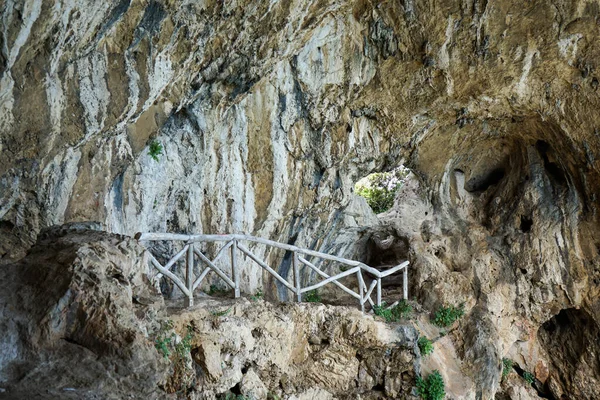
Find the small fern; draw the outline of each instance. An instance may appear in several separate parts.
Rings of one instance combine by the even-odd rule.
[[[159,156],[163,154],[163,146],[156,140],[154,140],[150,143],[149,148],[149,153],[148,153],[154,160],[158,162],[159,160]]]

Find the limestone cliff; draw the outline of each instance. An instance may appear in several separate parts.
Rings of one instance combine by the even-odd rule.
[[[382,240],[390,235],[397,244],[395,256],[411,259],[411,291],[429,311],[444,303],[466,303],[467,316],[453,333],[459,355],[477,381],[471,397],[490,398],[500,390],[522,396],[528,391],[500,387],[501,357],[516,359],[520,368],[535,372],[539,394],[593,399],[599,388],[600,279],[598,233],[599,80],[598,75],[600,5],[591,0],[530,1],[489,0],[372,2],[366,1],[195,1],[173,0],[69,1],[3,0],[0,46],[0,263],[21,259],[43,227],[74,221],[99,221],[108,231],[130,235],[137,231],[241,232],[374,261]],[[352,192],[354,182],[370,172],[402,164],[408,165],[419,179],[398,198],[396,209],[378,220]],[[252,292],[264,278],[247,270],[245,290]],[[165,148],[157,162],[147,154],[153,139]],[[273,254],[271,260],[284,272],[287,266]]]
[[[420,369],[416,329],[407,325],[390,326],[362,314],[359,310],[318,304],[275,305],[260,299],[218,300],[201,295],[193,309],[167,308],[161,295],[150,283],[141,264],[143,248],[134,239],[71,225],[43,231],[42,238],[23,260],[0,268],[0,350],[0,398],[15,399],[215,399],[227,393],[238,392],[250,399],[297,399],[414,398],[411,394],[415,375]]]

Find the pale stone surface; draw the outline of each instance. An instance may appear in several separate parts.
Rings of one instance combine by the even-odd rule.
[[[0,264],[21,259],[43,228],[64,222],[98,221],[109,231],[128,234],[138,231],[243,232],[356,258],[375,260],[378,242],[394,235],[394,258],[378,257],[384,266],[406,256],[412,264],[410,290],[429,312],[445,303],[465,303],[467,314],[455,336],[457,354],[472,369],[464,373],[476,378],[477,391],[490,398],[499,388],[500,358],[508,356],[532,372],[540,361],[547,365],[553,396],[575,392],[588,399],[599,393],[597,361],[581,356],[580,348],[599,348],[592,339],[600,324],[600,278],[598,241],[599,101],[597,3],[586,1],[523,2],[519,0],[390,2],[294,0],[289,2],[209,1],[69,1],[5,0],[1,8],[0,107]],[[419,197],[402,204],[380,222],[352,194],[353,183],[372,171],[395,167],[402,162],[412,169],[420,182]],[[543,326],[550,322],[563,334],[560,312],[582,311],[565,320],[578,322],[581,342],[564,353],[556,352],[558,338]],[[243,262],[244,291],[252,293],[263,284],[263,275]],[[284,276],[291,267],[261,247],[252,250],[270,260]],[[147,154],[152,140],[158,140],[165,148],[157,163]],[[565,375],[571,364],[575,365],[564,382],[551,377]]]

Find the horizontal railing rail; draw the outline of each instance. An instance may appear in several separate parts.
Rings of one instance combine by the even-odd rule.
[[[408,260],[386,271],[380,271],[361,262],[270,240],[242,234],[209,235],[201,234],[192,235],[165,233],[139,233],[134,237],[139,241],[182,241],[185,246],[177,253],[163,266],[149,250],[147,252],[151,265],[158,271],[156,278],[167,277],[178,287],[186,297],[186,306],[193,305],[193,293],[211,271],[215,273],[233,290],[236,298],[240,296],[240,280],[237,256],[240,252],[249,258],[273,276],[279,282],[294,294],[298,302],[302,302],[302,294],[319,288],[327,284],[332,283],[359,301],[363,313],[367,302],[372,306],[382,306],[382,279],[402,270],[403,274],[403,298],[408,299]],[[260,244],[292,252],[293,285],[265,262],[253,253],[250,249],[239,242],[246,242]],[[351,268],[335,275],[330,276],[305,258],[305,256],[314,257],[343,264]],[[304,265],[312,270],[324,280],[302,288],[300,280],[300,265]],[[195,243],[225,242],[212,260],[200,251]],[[185,277],[185,282],[170,270],[184,255],[186,264]],[[232,276],[229,276],[215,264],[226,254],[228,249]],[[356,274],[358,285],[358,293],[343,284],[338,280]],[[195,255],[207,266],[194,280],[194,259]],[[367,287],[364,277],[363,271],[375,277]],[[372,293],[376,288],[376,302],[371,299]]]

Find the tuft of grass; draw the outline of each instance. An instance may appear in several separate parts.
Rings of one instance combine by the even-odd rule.
[[[420,351],[423,356],[427,356],[432,353],[434,349],[432,341],[427,338],[428,337],[422,336],[418,338],[418,342],[419,349]]]
[[[504,379],[511,371],[513,367],[513,362],[512,360],[507,358],[503,358],[502,361],[502,367],[503,365],[502,374],[502,378]]]
[[[535,376],[531,373],[527,371],[524,371],[523,375],[523,379],[530,385],[533,384],[534,380],[535,380]]]
[[[464,315],[464,304],[462,304],[458,307],[451,306],[447,307],[442,307],[435,312],[433,322],[436,326],[444,328],[451,325],[457,320]]]
[[[385,308],[386,306],[385,302],[380,306],[374,306],[373,310],[375,314],[384,318],[386,322],[397,322],[402,319],[406,319],[410,317],[412,313],[412,306],[405,300],[401,300],[398,304],[391,308],[387,309]]]
[[[258,300],[263,298],[265,296],[260,288],[255,294],[250,297],[251,300],[254,301],[258,301]]]
[[[426,379],[419,377],[416,378],[417,390],[422,399],[427,400],[440,400],[444,399],[445,395],[445,385],[442,376],[438,370],[434,370]]]
[[[211,315],[216,317],[220,317],[225,316],[231,311],[232,307],[229,308],[229,309],[222,311],[211,311]]]
[[[307,302],[321,302],[321,297],[316,289],[306,293],[305,300]]]
[[[149,150],[148,155],[150,155],[154,160],[158,162],[159,160],[159,156],[163,154],[163,147],[157,140],[153,140],[150,144],[149,146]]]

